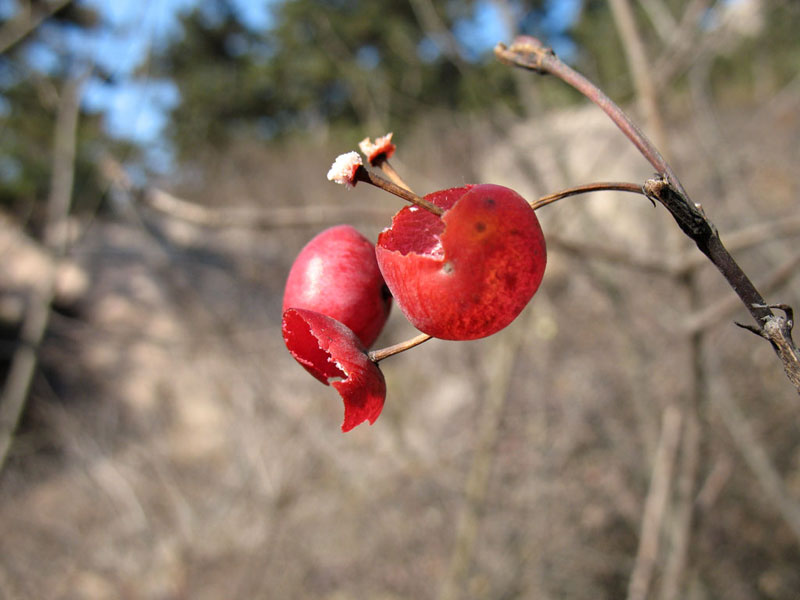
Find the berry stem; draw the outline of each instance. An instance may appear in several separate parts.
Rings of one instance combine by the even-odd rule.
[[[397,185],[411,192],[410,186],[406,183],[389,162],[389,161],[385,154],[381,154],[380,156],[376,157],[372,164],[381,170],[387,178]]]
[[[642,185],[633,183],[621,182],[598,182],[587,184],[574,187],[563,190],[541,197],[534,201],[529,202],[531,208],[535,210],[565,198],[576,195],[600,191],[620,191],[640,194],[645,195]]]
[[[384,359],[412,348],[419,345],[433,337],[427,334],[420,334],[413,338],[385,348],[369,352],[368,356],[370,360],[376,363]]]
[[[378,175],[370,171],[363,166],[359,166],[355,174],[355,179],[359,181],[364,181],[384,190],[410,203],[418,206],[438,216],[442,215],[444,210],[427,200],[415,194],[409,190]]]

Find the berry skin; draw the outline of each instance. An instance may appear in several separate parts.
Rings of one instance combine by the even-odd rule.
[[[314,311],[290,308],[284,312],[282,322],[283,338],[292,356],[312,375],[326,385],[333,385],[343,399],[345,411],[342,431],[347,432],[364,421],[374,422],[382,411],[386,394],[385,378],[377,365],[368,358],[365,348],[357,336],[346,326],[330,317]]]
[[[383,328],[391,308],[391,296],[385,284],[377,264],[374,246],[354,228],[348,225],[339,225],[325,230],[312,239],[301,251],[293,264],[288,276],[283,299],[283,311],[292,308],[302,308],[325,314],[342,323],[357,335],[365,347],[371,346]]]
[[[481,338],[501,330],[516,318],[540,286],[546,263],[545,241],[537,217],[526,201],[511,189],[491,184],[482,184],[444,190],[427,195],[426,199],[446,210],[441,218],[418,207],[406,207],[396,214],[390,227],[380,234],[376,250],[377,260],[384,278],[398,305],[410,322],[421,331],[441,339],[464,340]]]

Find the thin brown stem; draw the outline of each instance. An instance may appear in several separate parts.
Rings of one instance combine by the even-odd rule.
[[[369,359],[374,362],[377,363],[391,356],[398,354],[421,344],[430,339],[432,336],[425,334],[419,334],[413,338],[382,349],[371,351],[368,354]]]
[[[530,206],[535,210],[553,203],[557,201],[571,196],[600,191],[620,191],[645,195],[642,185],[633,183],[621,182],[597,182],[565,189],[542,197],[536,200],[529,202]]]
[[[561,61],[550,48],[546,47],[537,39],[530,36],[518,36],[510,46],[500,43],[495,47],[494,52],[498,59],[504,63],[532,70],[542,74],[552,74],[574,88],[600,107],[630,140],[657,171],[666,176],[674,187],[684,194],[683,188],[673,170],[654,145],[634,122],[601,90],[593,83]]]
[[[544,74],[554,75],[580,92],[603,110],[658,172],[658,176],[647,180],[642,188],[648,197],[659,202],[669,211],[684,234],[694,241],[698,248],[717,268],[738,296],[756,322],[759,334],[769,340],[782,362],[787,375],[800,394],[800,351],[791,336],[791,327],[782,325],[783,321],[772,312],[759,291],[722,243],[716,228],[706,216],[701,206],[691,200],[670,166],[652,143],[629,117],[597,86],[558,59],[553,51],[542,44],[538,39],[528,36],[518,36],[510,46],[499,44],[495,47],[495,54],[502,62]]]
[[[358,181],[364,181],[384,190],[410,203],[418,206],[438,216],[443,214],[444,210],[431,202],[415,194],[409,190],[378,175],[361,166],[356,171],[355,178]]]
[[[412,191],[410,186],[404,181],[391,164],[384,154],[382,154],[373,161],[372,165],[380,169],[388,179],[397,185],[409,191]]]

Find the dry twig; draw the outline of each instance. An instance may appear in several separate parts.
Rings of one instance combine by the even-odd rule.
[[[0,31],[0,54],[4,53],[21,41],[43,23],[47,19],[73,0],[53,0],[53,2],[44,4],[31,2],[25,7],[20,9],[18,15],[7,22]]]
[[[627,600],[642,600],[646,598],[658,556],[659,539],[666,507],[672,484],[672,475],[679,443],[682,417],[680,412],[675,406],[668,406],[663,412],[661,434],[652,473],[650,485],[643,514],[639,546],[628,589]]]
[[[68,80],[63,87],[59,103],[55,127],[52,169],[44,241],[53,259],[49,263],[42,288],[32,293],[30,303],[21,327],[20,345],[12,358],[11,365],[0,398],[0,470],[5,463],[17,425],[22,414],[38,361],[38,350],[47,328],[50,314],[50,307],[55,291],[56,261],[66,250],[66,237],[65,224],[71,205],[80,103],[79,102],[82,80]]]
[[[660,203],[669,211],[684,234],[694,241],[698,248],[717,268],[736,293],[755,321],[759,334],[769,340],[783,364],[784,369],[800,395],[800,352],[791,336],[791,326],[774,326],[774,321],[778,319],[757,289],[722,243],[715,226],[706,216],[701,206],[691,201],[674,171],[658,150],[631,119],[598,87],[557,58],[551,49],[544,46],[538,39],[527,36],[518,36],[510,47],[499,43],[495,49],[495,55],[504,63],[534,71],[541,74],[552,74],[573,87],[599,106],[628,138],[657,171],[659,175],[645,181],[644,189],[648,197]]]

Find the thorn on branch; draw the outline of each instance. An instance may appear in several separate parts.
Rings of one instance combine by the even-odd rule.
[[[784,312],[786,316],[779,316],[770,314],[763,317],[764,324],[762,328],[735,323],[741,327],[750,331],[769,341],[782,360],[787,376],[800,393],[800,352],[793,340],[791,334],[793,326],[793,309],[789,305],[781,303],[777,304],[752,304],[753,308],[765,310],[776,309]]]
[[[758,327],[754,325],[742,323],[737,321],[733,321],[735,325],[741,328],[749,331],[765,339],[768,339],[762,328]]]

